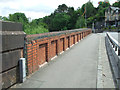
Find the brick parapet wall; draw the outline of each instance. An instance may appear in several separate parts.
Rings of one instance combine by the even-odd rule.
[[[75,32],[62,34],[54,36],[42,38],[38,39],[40,38],[34,40],[30,40],[26,42],[27,52],[27,65],[28,75],[32,74],[33,73],[39,69],[39,66],[46,62],[52,61],[51,60],[52,58],[64,51],[68,48],[69,48],[74,44],[81,40],[81,39],[85,37],[91,33],[91,29],[87,30],[86,28],[86,30],[82,30]],[[32,37],[32,34],[31,36],[27,36],[27,39]],[[60,32],[56,32],[54,33],[58,33]],[[34,37],[36,36],[34,35],[33,35]],[[38,38],[38,35],[37,36]]]

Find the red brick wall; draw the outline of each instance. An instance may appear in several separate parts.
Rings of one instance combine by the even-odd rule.
[[[74,43],[75,45],[75,35],[72,35],[71,38],[71,47]]]
[[[39,46],[37,50],[38,52],[37,51],[37,56],[38,58],[37,57],[38,63],[40,65],[46,62],[46,58],[47,52],[46,53],[47,48],[47,44],[43,44],[39,45]]]
[[[63,51],[64,51],[72,45],[79,41],[80,39],[81,41],[81,38],[90,34],[91,32],[91,30],[82,30],[84,31],[80,31],[69,33],[69,31],[64,31],[62,32],[67,32],[67,33],[60,35],[53,36],[44,38],[40,38],[33,40],[31,40],[27,41],[26,45],[27,49],[26,47],[27,51],[27,65],[28,75],[33,73],[39,69],[39,65],[40,65],[46,62],[49,62],[51,59],[52,58],[57,55],[58,55]],[[30,38],[33,36],[31,35],[29,36],[27,37]],[[59,32],[53,32],[56,33],[61,33]],[[34,37],[36,36],[34,35],[33,35]],[[51,32],[50,34],[52,34]],[[38,35],[37,36],[38,38]]]
[[[60,41],[60,46],[59,49],[60,47],[60,52],[64,51],[64,38],[61,38]]]
[[[32,48],[32,44],[30,43],[31,44],[27,44],[27,64],[28,74],[30,74],[34,71],[32,70],[33,68],[33,54],[32,50],[33,52]]]
[[[75,36],[75,44],[77,41],[77,33]]]
[[[55,41],[51,41],[51,51],[50,49],[51,57],[50,55],[51,58],[57,55],[57,40],[53,40]]]
[[[79,40],[81,40],[81,32],[79,35]]]
[[[70,37],[68,35],[66,38],[66,49],[70,47]]]
[[[77,34],[77,43],[79,40],[79,34]]]

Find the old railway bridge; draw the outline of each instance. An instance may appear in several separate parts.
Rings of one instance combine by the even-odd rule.
[[[120,76],[119,72],[120,68],[119,58],[120,52],[120,45],[118,41],[113,38],[110,34],[111,33],[92,33],[92,30],[88,28],[71,30],[57,32],[53,32],[41,34],[31,35],[26,35],[23,31],[22,25],[20,23],[8,22],[0,21],[0,88],[119,88],[120,84],[119,80]]]

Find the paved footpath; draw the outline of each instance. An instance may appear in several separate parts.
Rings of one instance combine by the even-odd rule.
[[[98,66],[99,48],[101,34],[91,34],[75,45],[70,49],[66,51],[55,59],[51,61],[51,62],[44,66],[28,78],[24,83],[14,86],[13,88],[97,88],[98,85],[97,85],[99,81],[98,81],[98,76],[101,76],[99,75],[98,74]],[[112,87],[112,88],[114,87],[112,79],[112,75],[110,75],[110,80],[105,79],[105,78],[101,77],[99,79],[103,81],[101,82],[106,82],[104,83],[100,83],[100,85],[105,86],[102,84],[105,84],[107,88]],[[105,74],[107,79],[106,71],[106,69],[102,71],[104,72],[104,76],[105,76]],[[109,84],[107,87],[106,83],[108,83]],[[103,59],[104,61],[104,57],[102,57]],[[106,66],[105,64],[102,66]],[[102,75],[103,77],[103,73],[102,72]],[[109,71],[111,72],[112,71],[108,70]],[[109,64],[108,62],[107,65]],[[101,38],[103,39],[105,38]],[[101,40],[103,41],[105,40]]]

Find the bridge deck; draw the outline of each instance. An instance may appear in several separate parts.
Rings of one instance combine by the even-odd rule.
[[[61,55],[60,55],[55,59],[43,67],[38,71],[36,72],[22,84],[16,85],[17,88],[96,88],[98,83],[97,78],[99,77],[98,72],[98,63],[100,51],[99,47],[100,42],[102,42],[102,49],[104,49],[100,52],[104,52],[104,53],[100,53],[103,54],[102,61],[101,66],[102,64],[102,78],[99,78],[99,80],[102,80],[102,87],[110,88],[114,88],[114,85],[111,72],[110,69],[109,64],[106,53],[105,54],[104,37],[102,35],[98,34],[92,34],[88,36],[81,41],[70,49],[66,51]],[[100,39],[101,37],[101,41]]]

